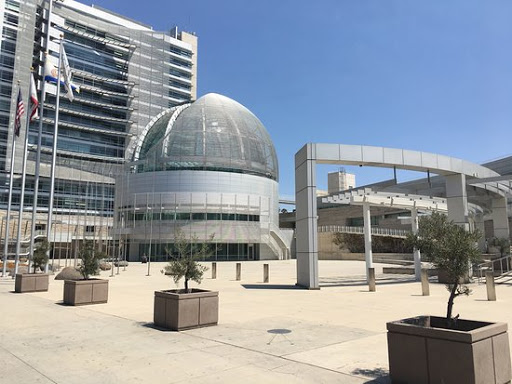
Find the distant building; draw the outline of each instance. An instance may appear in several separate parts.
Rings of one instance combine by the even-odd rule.
[[[328,173],[328,194],[332,194],[338,192],[352,189],[356,187],[355,175],[348,173],[343,169],[336,172],[332,172]]]

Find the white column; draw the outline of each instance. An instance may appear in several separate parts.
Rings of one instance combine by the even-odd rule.
[[[483,213],[479,213],[475,215],[474,220],[475,229],[479,231],[481,233],[481,237],[478,242],[479,249],[484,253],[487,253],[486,241],[485,234],[485,230]]]
[[[468,207],[466,189],[466,178],[464,174],[454,174],[452,175],[445,176],[446,191],[448,215],[449,220],[453,220],[455,224],[462,226],[467,230],[469,229],[468,211]]]
[[[312,289],[319,289],[318,268],[317,216],[316,183],[316,147],[312,144],[307,144],[295,155],[295,181],[296,203],[296,246],[297,268],[297,285]]]
[[[421,257],[420,250],[416,248],[414,248],[413,252],[414,258],[415,278],[416,282],[421,280]],[[412,232],[413,234],[417,234],[419,226],[418,223],[417,210],[418,209],[414,208],[411,210]]]
[[[495,238],[509,238],[509,227],[507,211],[507,201],[505,197],[498,197],[492,199],[492,212],[491,216],[493,221],[493,230]]]
[[[364,233],[365,245],[365,249],[366,271],[367,279],[369,282],[369,268],[373,268],[372,247],[371,222],[370,207],[369,203],[364,203],[363,206]]]

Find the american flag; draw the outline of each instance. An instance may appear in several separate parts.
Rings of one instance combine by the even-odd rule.
[[[18,97],[17,100],[17,104],[15,120],[14,125],[14,131],[15,135],[19,137],[20,135],[21,122],[21,118],[25,111],[24,105],[21,92],[21,89],[19,89]]]

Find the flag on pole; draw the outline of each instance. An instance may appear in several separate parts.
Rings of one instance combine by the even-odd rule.
[[[21,91],[21,87],[19,90],[17,101],[16,113],[15,117],[14,126],[14,132],[17,137],[21,136],[20,135],[21,122],[21,118],[25,111]]]
[[[57,58],[51,56],[47,56],[44,67],[44,80],[53,84],[57,84],[58,69]],[[69,81],[69,85],[72,91],[79,93],[79,87]],[[69,89],[61,74],[60,84],[66,86],[66,89]],[[48,89],[46,92],[47,93],[55,95],[56,94],[55,90]],[[71,74],[69,74],[69,78],[71,78]],[[69,90],[68,92],[68,99],[69,97]],[[61,66],[61,70],[64,68]],[[67,63],[67,56],[66,61]],[[68,65],[69,68],[69,62]]]
[[[73,101],[74,98],[73,91],[71,84],[71,68],[68,61],[64,46],[62,46],[62,54],[61,71],[63,72],[64,84],[67,91],[67,96],[70,101]]]
[[[38,108],[39,104],[37,96],[37,91],[33,74],[31,75],[30,92],[30,118],[29,116],[30,121],[32,121],[36,118],[38,117]]]

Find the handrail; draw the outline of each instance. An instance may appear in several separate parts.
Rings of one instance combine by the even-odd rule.
[[[364,234],[364,227],[350,226],[343,226],[332,225],[328,226],[318,226],[318,232],[338,232],[345,233]],[[399,229],[372,227],[371,230],[372,235],[381,236],[388,236],[393,237],[406,238],[410,231]]]
[[[512,255],[508,253],[508,255],[475,265],[478,272],[478,284],[480,284],[482,279],[484,278],[483,274],[486,270],[491,269],[493,273],[496,271],[495,266],[499,261],[499,265],[500,277],[505,272],[510,271]],[[504,272],[504,266],[507,267]]]

